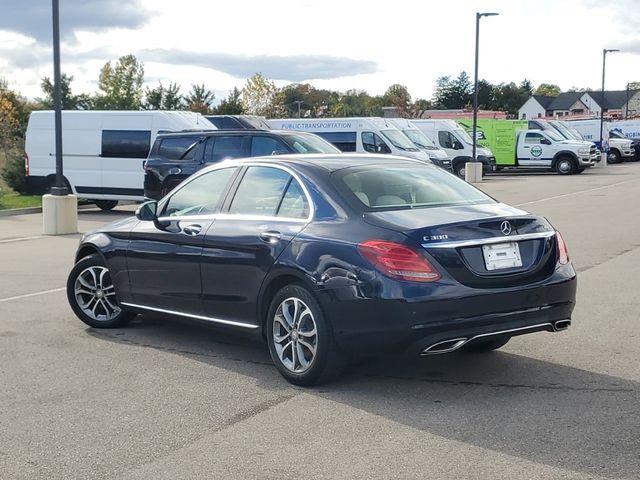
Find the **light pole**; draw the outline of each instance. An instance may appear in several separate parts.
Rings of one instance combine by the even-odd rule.
[[[62,142],[61,97],[60,44],[59,19],[59,4],[58,0],[52,0],[53,38],[54,95],[54,116],[55,138],[55,151],[56,169],[55,186],[51,188],[51,194],[59,196],[68,194],[64,181],[63,176]]]
[[[297,104],[298,110],[298,118],[301,118],[301,104],[302,104],[305,102],[301,100],[297,100],[292,102],[292,103]]]
[[[600,99],[600,106],[601,110],[600,119],[600,139],[601,157],[602,167],[606,166],[608,155],[607,148],[606,150],[603,141],[604,115],[604,103],[605,81],[606,54],[612,52],[619,52],[619,49],[603,49],[602,76],[602,85]]]
[[[479,48],[479,27],[481,18],[487,16],[497,16],[499,13],[484,13],[476,12],[476,27],[475,50],[475,66],[474,81],[473,104],[473,124],[472,159],[473,163],[477,161],[476,146],[477,122],[478,98],[478,70]]]

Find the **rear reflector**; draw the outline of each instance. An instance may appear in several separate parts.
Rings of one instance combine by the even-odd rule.
[[[358,245],[358,249],[362,256],[372,263],[375,268],[382,273],[390,277],[406,281],[421,282],[434,282],[441,278],[440,274],[426,258],[425,256],[414,250],[406,246],[397,243],[380,240],[368,240]]]
[[[565,265],[569,263],[569,259],[568,250],[565,242],[563,238],[560,233],[561,232],[556,231],[556,241],[558,256],[558,261],[561,265]]]

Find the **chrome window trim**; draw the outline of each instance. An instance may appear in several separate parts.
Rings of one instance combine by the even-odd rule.
[[[556,231],[548,231],[544,232],[508,236],[492,237],[459,241],[451,241],[436,243],[423,243],[422,247],[427,249],[434,248],[457,248],[493,244],[514,242],[554,237]]]
[[[158,202],[158,211],[162,211],[169,200],[178,192],[184,188],[196,178],[207,173],[226,168],[238,168],[255,166],[276,168],[284,171],[291,175],[299,184],[307,200],[309,207],[309,215],[305,218],[298,218],[271,216],[259,216],[236,214],[226,212],[214,214],[198,215],[158,217],[158,221],[172,221],[181,220],[192,221],[201,219],[214,220],[217,218],[229,220],[231,219],[248,220],[283,221],[297,223],[308,223],[313,220],[315,209],[315,205],[309,192],[306,186],[297,173],[291,169],[285,166],[261,162],[256,162],[238,163],[230,164],[223,161],[210,168],[204,169],[190,176],[184,184],[170,195],[164,198]]]
[[[255,329],[259,328],[258,325],[249,324],[242,322],[220,319],[214,317],[210,317],[171,310],[147,306],[125,302],[121,302],[121,305],[135,308],[150,311],[169,314],[184,317],[207,321],[220,324],[251,329]]]

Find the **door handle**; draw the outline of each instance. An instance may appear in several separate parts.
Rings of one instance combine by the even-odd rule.
[[[523,148],[528,149],[531,147],[529,146],[523,146]]]
[[[190,225],[186,226],[182,229],[183,233],[187,234],[188,235],[194,236],[200,233],[201,229],[202,229],[201,225],[193,224],[195,225]]]
[[[281,233],[277,231],[267,231],[263,232],[259,235],[260,239],[268,243],[274,243],[278,242],[281,238]]]

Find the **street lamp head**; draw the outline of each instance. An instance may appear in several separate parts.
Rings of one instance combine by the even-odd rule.
[[[618,49],[603,49],[603,51],[606,55],[606,53],[615,52],[620,52],[620,50]]]
[[[487,12],[483,13],[477,13],[478,17],[492,16],[496,16],[500,14],[499,13],[491,12]]]

